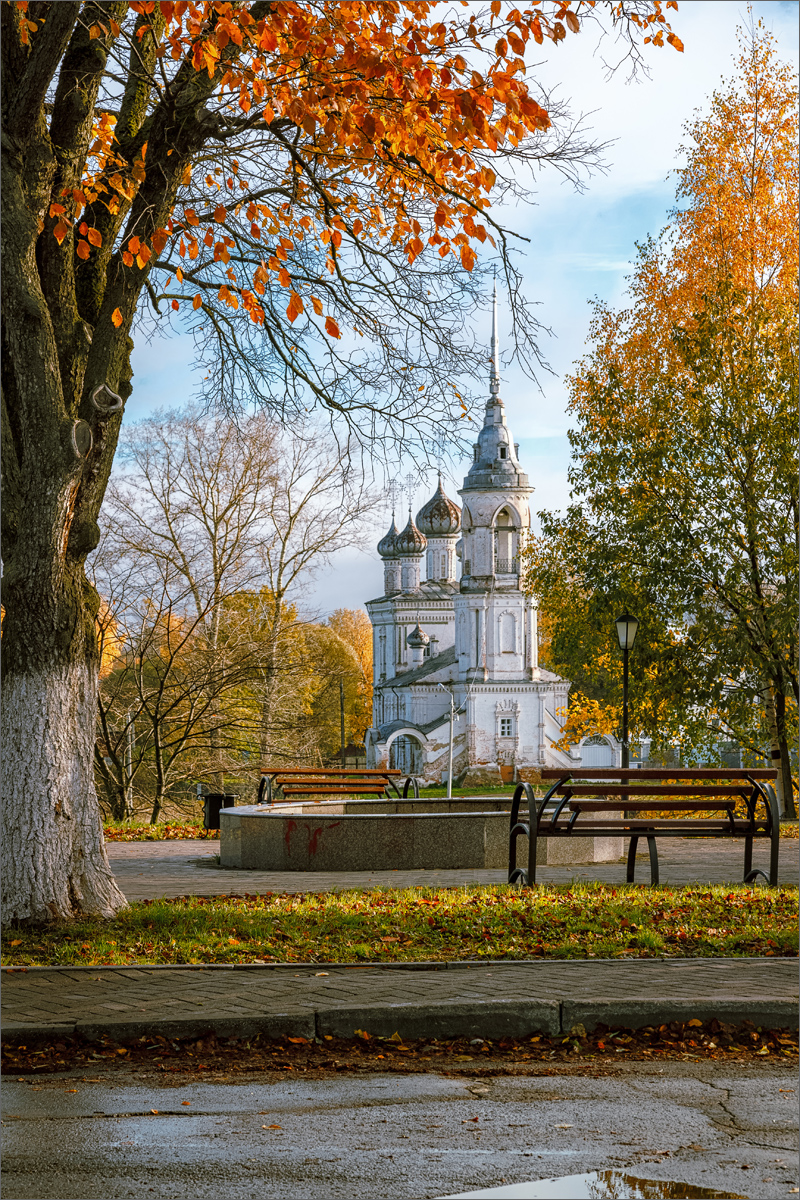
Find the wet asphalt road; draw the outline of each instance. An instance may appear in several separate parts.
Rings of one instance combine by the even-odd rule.
[[[433,1197],[483,1187],[597,1169],[623,1168],[645,1178],[678,1180],[740,1196],[772,1198],[796,1195],[797,1077],[792,1071],[765,1065],[744,1067],[707,1063],[626,1064],[606,1073],[560,1074],[483,1079],[427,1074],[264,1080],[264,1075],[232,1083],[164,1082],[122,1068],[89,1078],[76,1074],[4,1081],[2,1187],[4,1199],[180,1198],[224,1200],[257,1197],[261,1200],[374,1200]]]

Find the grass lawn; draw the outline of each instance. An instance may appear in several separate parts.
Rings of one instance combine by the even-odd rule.
[[[443,889],[423,888],[318,894],[186,898],[135,903],[112,921],[86,920],[70,925],[9,930],[3,943],[4,965],[294,962],[435,961],[478,959],[751,956],[796,956],[798,896],[797,888],[666,887],[613,886],[591,883],[521,892],[507,886]]]
[[[219,840],[219,830],[206,830],[201,823],[190,819],[183,822],[159,822],[153,825],[141,822],[104,823],[103,829],[106,842],[123,842],[153,840],[177,840],[201,838]]]

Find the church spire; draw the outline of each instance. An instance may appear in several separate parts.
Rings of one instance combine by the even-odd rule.
[[[490,392],[492,397],[498,396],[500,388],[499,359],[498,314],[496,274],[493,289],[493,305],[491,347]]]

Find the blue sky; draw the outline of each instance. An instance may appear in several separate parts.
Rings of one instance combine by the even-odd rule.
[[[530,239],[522,266],[528,300],[539,302],[539,319],[554,332],[542,345],[554,374],[541,374],[539,389],[517,371],[505,371],[502,388],[509,424],[520,445],[520,456],[535,488],[533,508],[561,509],[568,501],[567,471],[569,460],[565,375],[582,354],[590,317],[589,303],[594,296],[616,305],[624,299],[625,281],[637,242],[660,230],[672,205],[683,127],[725,77],[731,76],[736,48],[735,28],[747,19],[746,5],[730,0],[681,0],[679,11],[669,17],[685,46],[683,55],[668,48],[651,50],[647,57],[652,77],[627,84],[623,70],[607,80],[593,34],[586,32],[544,52],[539,76],[546,83],[560,83],[562,96],[571,100],[573,110],[592,114],[585,123],[598,141],[615,139],[606,156],[608,172],[594,176],[580,195],[558,177],[544,175],[538,182],[532,204],[502,213],[507,224]],[[193,390],[191,339],[177,336],[138,345],[134,353],[134,391],[126,407],[126,421],[136,420],[159,406],[171,407],[190,400]],[[382,592],[382,568],[373,545],[389,521],[388,510],[365,550],[343,552],[318,576],[308,595],[307,604],[321,616],[337,607],[357,607]],[[752,5],[753,12],[776,37],[782,56],[798,66],[798,0],[763,0]],[[449,491],[452,496],[467,466],[454,464]],[[428,496],[422,488],[414,500],[418,507]],[[488,310],[483,335],[489,344]],[[499,328],[503,334],[502,297]]]

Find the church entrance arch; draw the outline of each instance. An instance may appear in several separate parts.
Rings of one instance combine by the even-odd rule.
[[[400,770],[403,774],[421,776],[423,772],[423,748],[419,739],[411,734],[407,733],[400,733],[391,743],[389,748],[390,764],[390,769]]]
[[[594,736],[584,740],[581,745],[582,767],[613,767],[615,754],[612,745],[604,736]]]

